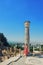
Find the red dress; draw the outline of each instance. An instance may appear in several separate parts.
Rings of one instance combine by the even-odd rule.
[[[29,52],[28,47],[26,46],[24,46],[24,53],[26,56]]]

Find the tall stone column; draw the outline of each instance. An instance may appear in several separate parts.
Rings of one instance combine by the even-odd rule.
[[[27,21],[24,23],[25,27],[25,45],[27,45],[28,49],[29,49],[30,37],[29,31],[30,25],[30,21]]]
[[[30,26],[30,21],[25,21],[24,26],[25,24],[25,40],[24,51],[24,55],[28,56],[27,55],[29,54],[30,50],[29,48],[30,38],[29,30]]]

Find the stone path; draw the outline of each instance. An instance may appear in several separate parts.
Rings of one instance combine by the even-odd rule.
[[[15,62],[8,64],[11,65],[26,65],[25,62],[25,58],[23,57],[21,58]]]
[[[29,65],[43,65],[43,58],[33,57],[27,57],[27,59],[25,61],[26,64]]]
[[[6,61],[1,62],[0,65],[8,65],[10,62],[15,61],[20,58],[20,54],[16,56],[15,56],[5,60]]]
[[[14,62],[15,57],[11,58],[7,61],[6,59],[6,62],[2,62],[5,64],[0,64],[1,65],[43,65],[43,58],[33,57],[22,57],[17,60]],[[8,64],[7,62],[10,62],[11,60],[14,61]],[[18,58],[17,56],[16,60]]]
[[[25,58],[27,57],[23,57],[21,58],[17,61],[10,64],[8,65],[43,65],[43,58],[31,57],[29,57]]]

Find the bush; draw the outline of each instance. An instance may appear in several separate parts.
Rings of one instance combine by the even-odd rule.
[[[33,46],[30,47],[30,52],[33,52]]]
[[[41,45],[41,49],[43,52],[43,45]]]

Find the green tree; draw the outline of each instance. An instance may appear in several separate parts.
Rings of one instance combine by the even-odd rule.
[[[0,33],[0,44],[6,46],[10,46],[9,43],[8,43],[6,38],[3,33]]]

